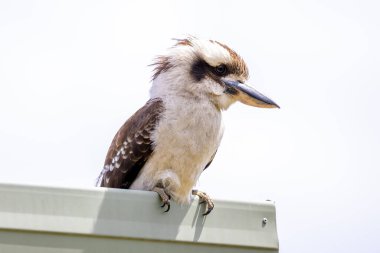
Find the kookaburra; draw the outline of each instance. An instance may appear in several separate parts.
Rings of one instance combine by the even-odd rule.
[[[210,213],[214,206],[212,200],[203,192],[193,189],[200,175],[211,163],[216,153],[223,134],[222,111],[227,109],[233,103],[238,101],[251,106],[269,108],[279,107],[277,104],[245,83],[248,78],[248,69],[242,58],[234,51],[227,46],[214,40],[205,40],[192,37],[176,40],[176,44],[168,50],[165,55],[157,57],[153,64],[154,68],[150,98],[147,103],[128,119],[116,134],[108,151],[103,169],[99,177],[98,185],[106,187],[154,191],[158,193],[163,203],[162,207],[167,206],[166,212],[170,209],[170,199],[180,204],[189,203],[192,195],[197,195],[206,205],[206,210],[204,214]]]

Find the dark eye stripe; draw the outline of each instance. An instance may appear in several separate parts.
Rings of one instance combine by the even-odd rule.
[[[205,61],[202,59],[197,59],[193,64],[190,72],[196,81],[199,81],[203,79],[207,75],[216,80],[220,77],[226,76],[230,73],[230,69],[227,65],[223,64],[214,67],[210,65]]]
[[[191,69],[191,75],[198,81],[202,80],[205,76],[208,68],[208,64],[204,61],[200,59],[196,61],[195,61],[192,66]]]

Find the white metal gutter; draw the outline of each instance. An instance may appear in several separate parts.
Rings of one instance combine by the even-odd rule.
[[[34,252],[38,253],[49,252],[71,253],[100,252],[112,253],[119,252],[263,252],[278,252],[275,207],[273,202],[244,203],[221,201],[215,201],[215,207],[209,216],[203,216],[204,209],[203,205],[198,205],[198,199],[194,200],[190,206],[181,206],[173,203],[169,212],[165,214],[160,207],[160,201],[157,194],[150,192],[100,188],[78,189],[4,184],[0,184],[0,252]]]

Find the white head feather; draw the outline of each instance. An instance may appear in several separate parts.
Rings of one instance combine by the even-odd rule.
[[[152,98],[159,97],[163,98],[177,96],[188,97],[194,99],[208,99],[220,109],[227,109],[236,99],[225,92],[226,87],[215,79],[207,75],[199,80],[194,77],[193,69],[195,64],[199,61],[204,61],[209,67],[216,67],[222,64],[241,67],[237,73],[232,72],[226,77],[232,79],[245,81],[248,77],[248,71],[243,60],[232,50],[226,46],[218,42],[210,40],[200,39],[192,37],[182,40],[178,40],[176,45],[169,49],[166,55],[158,57],[153,65],[155,66],[155,73],[153,77],[153,83],[150,92]]]

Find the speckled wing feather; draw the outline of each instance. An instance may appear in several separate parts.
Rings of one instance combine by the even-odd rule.
[[[162,100],[158,99],[151,99],[129,119],[125,123],[120,129],[115,136],[108,151],[105,161],[104,167],[99,179],[100,186],[104,187],[119,188],[129,188],[146,162],[149,158],[153,150],[151,136],[152,131],[154,130],[164,109]]]

